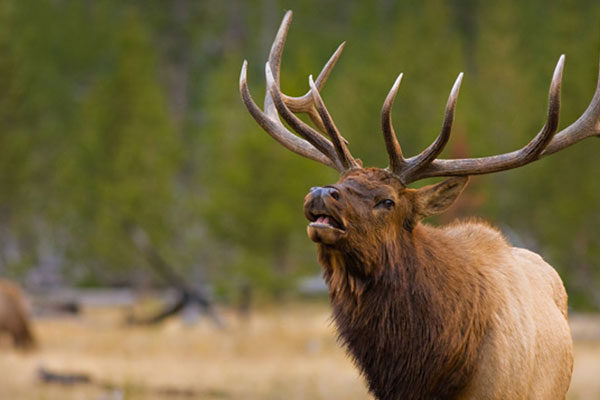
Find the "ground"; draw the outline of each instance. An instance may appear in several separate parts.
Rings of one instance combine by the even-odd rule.
[[[364,400],[371,399],[355,369],[335,340],[334,331],[329,322],[328,304],[312,302],[263,307],[244,319],[232,313],[224,313],[228,327],[222,331],[205,319],[190,327],[177,318],[152,328],[126,326],[123,309],[87,309],[80,318],[44,318],[35,321],[35,331],[40,342],[39,350],[28,354],[16,352],[4,344],[0,347],[0,400],[43,400],[239,399],[250,400]],[[576,337],[575,370],[568,400],[600,399],[600,342],[595,336],[599,322],[598,318],[574,316],[573,329]],[[90,377],[93,382],[69,386],[43,383],[38,380],[38,370],[42,367],[54,372],[84,373]]]

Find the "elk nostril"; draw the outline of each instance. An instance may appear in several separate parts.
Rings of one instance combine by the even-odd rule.
[[[340,196],[339,190],[337,188],[330,186],[326,186],[325,189],[327,194],[332,197],[335,201],[339,200]]]

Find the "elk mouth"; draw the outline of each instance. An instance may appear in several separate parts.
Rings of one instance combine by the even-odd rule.
[[[329,214],[315,214],[309,213],[309,220],[310,222],[307,228],[308,235],[311,240],[317,243],[329,244],[330,245],[335,244],[340,238],[346,234],[345,227],[341,221]]]
[[[312,227],[320,228],[335,229],[340,231],[345,232],[345,230],[341,222],[340,222],[332,216],[324,214],[315,215],[315,219],[310,222],[309,226],[314,226]]]

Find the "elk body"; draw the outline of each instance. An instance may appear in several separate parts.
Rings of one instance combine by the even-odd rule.
[[[30,327],[25,298],[23,293],[19,286],[7,280],[0,279],[0,333],[6,333],[11,337],[15,346],[21,349],[28,349],[35,346],[35,341]]]
[[[522,166],[591,136],[600,136],[600,80],[590,105],[578,120],[558,133],[559,98],[564,56],[560,57],[552,78],[546,124],[530,143],[516,152],[480,158],[447,160],[436,159],[449,139],[462,73],[454,84],[447,104],[441,133],[429,147],[416,157],[404,158],[392,126],[390,112],[402,75],[398,77],[384,103],[382,114],[382,127],[390,164],[387,169],[365,168],[352,156],[323,103],[319,92],[341,52],[343,45],[338,48],[315,81],[309,76],[310,91],[302,97],[287,96],[279,90],[279,71],[284,42],[291,20],[289,11],[283,21],[273,45],[265,68],[267,87],[263,111],[256,105],[247,87],[245,61],[240,78],[241,96],[251,115],[276,140],[296,153],[334,168],[342,174],[337,184],[311,189],[304,202],[304,213],[309,222],[308,235],[317,245],[319,258],[330,293],[334,320],[341,340],[367,381],[371,392],[380,400],[413,399],[564,399],[569,386],[572,369],[572,342],[567,321],[567,295],[557,272],[537,254],[510,245],[498,230],[480,221],[461,222],[438,228],[422,223],[422,219],[444,211],[462,191],[470,175],[490,173]],[[424,177],[449,176],[444,182],[418,189],[407,188],[408,184]],[[298,118],[294,113],[306,113],[314,124],[314,128]],[[293,134],[280,120],[280,115],[298,135]]]

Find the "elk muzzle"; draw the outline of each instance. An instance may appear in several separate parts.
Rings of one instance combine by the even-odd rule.
[[[340,191],[336,188],[332,186],[326,186],[324,187],[313,187],[305,198],[304,207],[304,213],[306,217],[310,222],[307,228],[307,232],[310,239],[315,242],[330,245],[336,244],[346,233],[342,218],[339,214],[339,203],[341,195]]]

